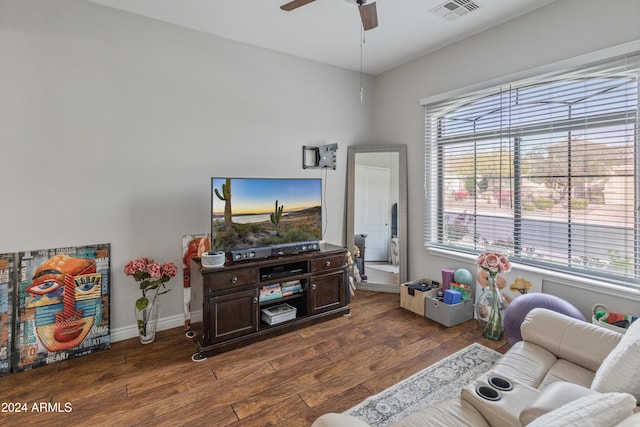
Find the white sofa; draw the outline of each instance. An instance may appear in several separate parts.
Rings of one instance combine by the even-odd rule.
[[[568,426],[621,427],[640,426],[640,409],[636,406],[640,398],[640,321],[634,322],[625,335],[545,309],[536,308],[527,315],[521,327],[523,340],[513,345],[488,373],[462,389],[460,398],[449,400],[414,413],[395,423],[393,427],[517,426],[544,427]],[[315,421],[311,427],[364,427],[368,425],[357,418],[343,414],[325,414]],[[478,390],[489,395],[499,400],[489,400],[480,396]],[[511,390],[504,390],[504,385],[511,386]]]

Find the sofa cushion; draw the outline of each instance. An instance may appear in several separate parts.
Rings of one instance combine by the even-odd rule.
[[[594,376],[594,372],[563,359],[558,359],[548,371],[538,389],[543,390],[549,385],[558,381],[563,381],[573,383],[588,388],[591,386]]]
[[[640,400],[640,321],[635,321],[629,328],[618,344],[605,359],[596,372],[591,387],[594,390],[600,392],[623,392],[632,394],[636,399]]]
[[[558,381],[551,384],[542,391],[535,400],[526,406],[519,414],[520,423],[525,426],[532,422],[537,418],[543,415],[559,408],[579,398],[598,393],[588,388],[580,386],[569,382]]]
[[[635,398],[631,395],[626,393],[605,393],[585,396],[577,399],[539,417],[527,425],[527,427],[559,427],[570,426],[593,427],[601,427],[614,426],[633,414],[633,410],[636,404]]]
[[[625,419],[621,422],[618,424],[616,424],[616,427],[638,427],[640,424],[640,413],[636,413],[633,415]]]
[[[493,366],[492,370],[504,377],[515,380],[534,388],[538,388],[548,372],[551,368],[558,360],[554,354],[543,348],[537,345],[527,341],[520,341],[513,345],[505,355]]]
[[[448,400],[412,413],[404,418],[391,425],[390,427],[466,427],[470,426],[479,427],[490,427],[488,423],[476,409],[466,401],[457,398]]]

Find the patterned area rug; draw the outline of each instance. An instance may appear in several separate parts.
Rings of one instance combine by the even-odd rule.
[[[461,388],[481,376],[492,367],[495,362],[500,358],[501,354],[482,345],[474,343],[385,390],[378,394],[368,398],[345,413],[359,418],[373,427],[384,427],[420,409],[454,397],[459,397]]]

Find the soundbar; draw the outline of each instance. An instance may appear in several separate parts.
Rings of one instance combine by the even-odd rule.
[[[229,252],[230,261],[235,262],[256,259],[267,258],[312,251],[321,249],[318,241],[313,241],[311,242],[300,242],[255,248],[233,250]]]

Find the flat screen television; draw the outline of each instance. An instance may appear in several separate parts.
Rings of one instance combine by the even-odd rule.
[[[292,178],[221,178],[213,177],[211,181],[211,224],[212,250],[230,252],[261,248],[260,254],[268,253],[267,248],[287,247],[297,243],[318,243],[322,238],[322,179]]]

